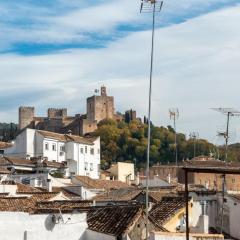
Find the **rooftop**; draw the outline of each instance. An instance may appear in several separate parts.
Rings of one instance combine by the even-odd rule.
[[[4,156],[0,158],[0,166],[7,166],[9,165],[22,166],[35,167],[34,163],[32,161],[25,159],[18,158],[14,157]]]
[[[92,189],[103,189],[108,190],[112,189],[129,188],[129,185],[120,181],[112,180],[105,180],[93,179],[87,176],[75,176],[74,178],[78,180],[81,184],[84,187]]]
[[[12,143],[2,142],[0,140],[0,149],[5,149],[13,146],[13,144]]]
[[[183,197],[163,197],[161,201],[153,206],[149,213],[149,218],[152,222],[152,223],[158,227],[163,227],[164,224],[168,221],[183,208],[185,207],[185,201]]]
[[[133,225],[139,218],[142,214],[143,210],[141,205],[136,205],[132,206],[127,205],[125,206],[110,206],[99,208],[92,208],[88,213],[87,218],[88,228],[93,231],[99,232],[112,235],[115,236],[119,236],[128,231],[129,227]]]
[[[240,163],[238,162],[226,162],[216,159],[209,157],[204,156],[200,156],[190,160],[188,160],[184,161],[183,166],[182,168],[190,172],[196,172],[215,173],[236,174],[240,174]]]
[[[37,130],[37,132],[46,138],[48,138],[61,141],[64,142],[76,142],[81,144],[92,145],[93,145],[93,142],[97,139],[91,138],[87,138],[75,135],[67,134],[62,134],[46,131],[41,130]]]

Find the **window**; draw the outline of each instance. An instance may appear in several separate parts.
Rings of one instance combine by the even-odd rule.
[[[94,155],[94,148],[91,148],[90,153],[92,155]]]
[[[56,151],[56,144],[52,144],[52,150],[55,151]]]
[[[83,153],[83,148],[80,148],[80,151],[82,155]]]
[[[60,152],[65,152],[65,146],[63,145],[61,146],[60,147]]]
[[[85,153],[87,153],[87,146],[85,146]]]
[[[232,183],[235,183],[235,178],[233,178],[232,181]]]
[[[85,162],[85,170],[88,170],[88,163]]]
[[[45,143],[45,150],[49,150],[49,144],[47,143]]]
[[[98,154],[100,154],[100,149],[98,149]]]
[[[90,171],[93,171],[93,163],[90,163]]]

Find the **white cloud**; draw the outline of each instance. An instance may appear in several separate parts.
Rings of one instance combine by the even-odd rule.
[[[120,0],[92,1],[92,4],[82,0],[67,1],[63,0],[55,0],[55,3],[47,1],[42,4],[31,4],[28,2],[8,1],[3,3],[0,7],[1,18],[0,47],[3,51],[12,47],[15,43],[70,44],[87,43],[96,39],[96,34],[104,37],[115,38],[123,35],[124,31],[117,31],[118,27],[122,25],[143,27],[144,23],[144,17],[139,14],[140,0]],[[164,26],[189,19],[212,10],[216,8],[220,8],[226,5],[232,5],[239,0],[183,0],[179,1],[175,0],[166,0],[164,3],[164,8],[159,18],[162,26]],[[150,17],[145,15],[145,19]]]
[[[211,111],[209,107],[227,106],[240,108],[238,101],[240,48],[240,32],[236,31],[240,18],[240,7],[238,6],[193,19],[184,23],[156,30],[156,43],[154,67],[153,92],[153,123],[166,125],[170,123],[168,116],[168,107],[180,107],[179,130],[188,133],[193,130],[200,132],[200,136],[213,140],[218,126],[225,124],[225,117]],[[21,92],[29,94],[37,92],[36,98],[30,98],[29,105],[36,105],[38,112],[42,114],[48,106],[68,106],[71,113],[85,112],[85,98],[91,94],[96,87],[105,84],[109,89],[110,94],[115,96],[117,110],[123,111],[129,108],[135,108],[140,116],[147,114],[147,96],[150,53],[150,31],[133,33],[126,37],[110,44],[103,49],[70,50],[57,53],[39,56],[28,56],[4,55],[0,56],[0,77],[1,85],[0,94],[9,93],[9,97],[4,97],[6,102],[11,101],[15,94]],[[24,103],[24,98],[16,100],[9,109],[9,114],[4,110],[5,115],[1,117],[1,121],[13,119],[12,112],[20,105]],[[238,129],[239,123],[235,121],[233,127]],[[39,91],[43,91],[43,96],[39,95]],[[17,120],[17,115],[13,118]]]

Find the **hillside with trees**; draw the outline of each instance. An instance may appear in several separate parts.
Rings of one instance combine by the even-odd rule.
[[[0,137],[2,141],[7,141],[5,142],[12,140],[16,137],[18,131],[18,127],[17,124],[11,123],[0,123]]]
[[[117,122],[113,120],[107,119],[100,122],[98,128],[93,134],[101,136],[101,151],[102,167],[107,168],[112,163],[118,161],[127,161],[136,162],[138,167],[143,167],[145,163],[147,151],[147,125],[139,121],[133,121],[129,123],[121,122]],[[151,165],[159,163],[164,164],[175,162],[175,146],[174,142],[175,134],[174,130],[171,126],[165,127],[159,127],[152,125],[151,132],[151,138],[150,161]],[[179,161],[193,158],[194,154],[194,139],[187,139],[185,135],[181,133],[177,133],[178,145],[178,155]],[[217,152],[216,146],[203,139],[198,139],[196,146],[196,156],[201,155],[209,155],[211,152],[216,154]]]

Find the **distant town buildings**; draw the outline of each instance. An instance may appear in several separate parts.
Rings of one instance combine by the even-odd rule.
[[[35,107],[19,107],[19,130],[26,128],[30,128],[60,133],[67,133],[70,131],[76,135],[83,135],[92,132],[97,129],[97,125],[101,120],[106,119],[114,119],[117,121],[124,121],[128,122],[136,119],[136,111],[130,110],[123,114],[119,114],[115,112],[114,97],[112,96],[108,96],[106,87],[102,86],[100,91],[100,95],[94,95],[88,98],[86,102],[87,108],[86,114],[75,114],[75,116],[69,116],[66,108],[62,108],[58,109],[54,108],[49,108],[47,112],[47,117],[39,117],[35,115]]]
[[[89,176],[95,179],[99,178],[100,170],[100,137],[92,138],[86,138],[70,134],[61,134],[45,131],[27,128],[25,128],[16,138],[12,147],[6,149],[5,155],[21,158],[27,159],[34,158],[39,158],[43,160],[41,161],[47,160],[48,162],[61,163],[65,163],[71,175],[82,175]]]

